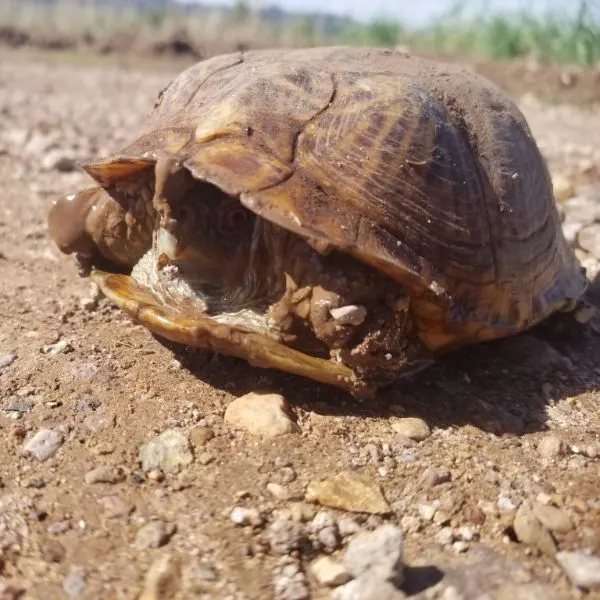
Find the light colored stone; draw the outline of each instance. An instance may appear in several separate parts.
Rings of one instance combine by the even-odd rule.
[[[17,354],[0,354],[0,371],[8,367],[15,362],[17,358]]]
[[[523,503],[517,512],[513,524],[513,528],[518,539],[523,543],[527,544],[536,548],[546,555],[552,557],[557,553],[556,545],[552,537],[548,531],[537,518],[531,506],[527,503]]]
[[[552,532],[563,533],[567,533],[573,529],[573,524],[569,516],[564,509],[549,505],[534,503],[534,513],[535,515],[545,528]]]
[[[84,420],[84,424],[87,429],[93,433],[99,433],[106,430],[112,429],[115,425],[116,419],[114,414],[110,414],[98,412],[94,412],[86,416]]]
[[[565,454],[565,444],[557,435],[549,434],[540,441],[538,445],[538,453],[544,458],[555,458]]]
[[[281,519],[277,519],[269,525],[267,533],[271,551],[276,554],[283,555],[290,554],[291,552],[300,548],[305,538],[303,526],[295,521],[289,521]]]
[[[578,587],[590,590],[600,590],[600,557],[597,556],[584,554],[580,552],[559,552],[556,556],[557,562],[565,572],[573,584]]]
[[[125,472],[121,466],[102,465],[93,469],[86,474],[84,478],[86,484],[106,483],[110,484],[114,484],[124,480],[125,478]]]
[[[363,323],[367,315],[367,311],[364,306],[356,305],[349,305],[330,309],[330,314],[336,321],[342,325],[352,325],[356,326]]]
[[[584,194],[573,197],[564,203],[563,207],[568,220],[580,223],[584,225],[588,225],[600,221],[600,203],[596,194]]]
[[[394,585],[390,582],[366,575],[358,579],[351,581],[343,586],[336,589],[333,596],[333,600],[403,600],[408,597]]]
[[[565,175],[560,173],[554,173],[552,177],[554,196],[557,202],[565,202],[574,196],[575,190],[571,179]]]
[[[181,432],[174,430],[166,430],[142,446],[140,450],[140,460],[144,471],[150,471],[154,469],[159,469],[166,473],[177,473],[184,467],[193,462],[193,456],[189,442],[186,436]]]
[[[418,504],[418,510],[419,514],[424,521],[432,521],[436,513],[439,508],[440,503],[436,500],[429,504]]]
[[[78,598],[83,597],[86,588],[86,584],[83,571],[78,568],[65,577],[63,584],[63,589],[69,598]]]
[[[403,569],[402,557],[403,549],[403,538],[402,531],[397,527],[391,524],[385,524],[370,532],[364,532],[357,535],[350,541],[343,558],[343,564],[355,578],[368,574],[380,580],[390,580],[398,584],[402,581]]]
[[[190,436],[192,444],[197,448],[203,448],[210,440],[214,438],[214,432],[210,429],[206,427],[194,427],[190,432]]]
[[[167,543],[177,530],[174,524],[161,521],[151,521],[139,528],[134,541],[134,547],[138,550],[142,551],[151,548],[159,548]]]
[[[23,448],[24,452],[42,462],[47,460],[54,456],[63,442],[63,436],[59,431],[48,429],[40,429],[30,440],[26,442]]]
[[[178,560],[173,556],[169,554],[165,554],[160,556],[152,563],[145,576],[143,590],[138,600],[170,600],[176,596],[180,588],[181,572],[181,568]]]
[[[231,402],[225,412],[224,419],[226,423],[255,435],[267,438],[273,438],[281,435],[300,432],[300,427],[290,418],[289,407],[283,396],[276,394],[260,394],[252,392]]]
[[[229,517],[231,521],[237,525],[243,526],[251,524],[251,516],[250,509],[243,507],[236,506],[231,510]]]
[[[352,577],[343,564],[328,556],[317,558],[311,565],[310,570],[313,575],[319,584],[329,587],[336,587],[348,582]]]
[[[451,474],[449,470],[444,467],[428,467],[423,473],[419,481],[426,487],[431,488],[441,484],[449,482],[451,479]]]
[[[589,253],[596,259],[600,259],[600,223],[595,223],[582,228],[577,235],[577,242],[579,247]]]
[[[380,487],[353,471],[343,471],[336,475],[322,480],[309,483],[306,493],[306,499],[329,507],[352,512],[363,512],[373,514],[385,514],[390,511],[390,507],[383,495]]]
[[[395,432],[405,436],[410,439],[417,441],[422,441],[431,435],[431,431],[427,423],[423,419],[412,417],[405,418],[399,418],[392,421],[391,425]]]

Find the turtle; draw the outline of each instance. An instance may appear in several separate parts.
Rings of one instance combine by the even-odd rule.
[[[81,166],[94,179],[94,186],[55,200],[48,213],[49,232],[62,253],[75,253],[83,275],[89,275],[111,301],[161,339],[239,357],[258,367],[273,368],[345,389],[356,397],[369,397],[400,378],[421,371],[444,354],[464,346],[518,334],[559,311],[571,311],[586,290],[586,276],[562,233],[547,165],[522,113],[500,88],[467,68],[382,48],[328,47],[304,49],[272,49],[226,54],[203,60],[181,72],[159,95],[153,110],[127,147]]]

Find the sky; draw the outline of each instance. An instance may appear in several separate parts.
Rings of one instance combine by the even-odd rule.
[[[425,25],[434,18],[450,10],[459,2],[479,13],[488,6],[497,11],[525,10],[539,14],[548,11],[575,14],[579,5],[579,0],[457,0],[409,0],[247,0],[251,6],[265,6],[274,5],[290,11],[309,12],[325,11],[331,13],[351,16],[360,20],[369,20],[379,17],[392,17],[414,26]],[[198,0],[204,4],[225,5],[233,5],[236,0]],[[600,6],[600,0],[591,0],[595,13]]]

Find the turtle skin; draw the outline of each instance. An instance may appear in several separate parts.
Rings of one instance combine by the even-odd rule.
[[[379,274],[387,286],[390,281],[408,292],[411,333],[417,342],[412,359],[514,334],[535,325],[556,311],[570,308],[585,291],[587,279],[562,233],[547,167],[520,109],[493,84],[461,67],[415,57],[396,51],[361,48],[338,47],[296,50],[268,50],[226,55],[204,60],[182,72],[161,94],[143,128],[128,146],[110,156],[83,166],[98,183],[99,205],[113,198],[129,221],[112,238],[121,240],[153,216],[147,205],[148,185],[154,194],[160,164],[178,164],[196,181],[209,183],[265,221],[305,241],[322,255],[334,252],[353,258],[345,268],[359,273],[366,268]],[[76,221],[60,248],[77,252],[83,235],[104,258],[115,258],[105,248],[103,233],[86,224],[87,212],[56,204],[54,222]],[[101,275],[96,278],[111,297],[138,319],[140,290],[125,289],[130,283]],[[148,246],[149,224],[141,237],[131,235],[131,253],[123,252],[114,262],[131,269]],[[235,354],[241,340],[216,349]],[[171,338],[194,344],[188,323],[186,335]],[[194,345],[210,346],[214,331]],[[165,335],[152,316],[144,323]],[[146,185],[145,202],[138,192]],[[350,379],[362,378],[355,368]],[[248,359],[248,349],[236,354]],[[125,296],[135,308],[124,306]]]

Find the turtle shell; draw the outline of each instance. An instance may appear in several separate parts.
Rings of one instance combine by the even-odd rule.
[[[585,290],[586,278],[562,234],[548,170],[524,118],[516,106],[496,86],[460,67],[436,63],[389,50],[342,48],[248,52],[215,57],[188,68],[162,92],[151,116],[133,143],[107,159],[86,165],[86,170],[104,187],[142,175],[162,157],[174,157],[198,179],[214,184],[260,216],[326,248],[334,248],[351,255],[412,289],[411,311],[421,339],[430,349],[439,350],[510,335],[534,324],[577,299]]]

